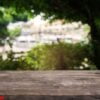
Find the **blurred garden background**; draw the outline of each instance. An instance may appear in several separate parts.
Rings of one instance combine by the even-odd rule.
[[[94,12],[92,13],[90,4],[91,5],[95,8],[95,4],[93,2],[85,0],[82,1],[82,5],[78,0],[77,1],[76,3],[71,0],[56,0],[57,2],[52,1],[44,0],[41,3],[40,0],[34,1],[35,0],[30,0],[25,3],[25,1],[21,0],[20,2],[16,0],[14,2],[10,0],[9,5],[6,0],[2,1],[0,1],[0,70],[95,70],[100,68],[99,65],[99,56],[100,58],[99,47],[99,39],[99,31],[98,33],[94,25],[98,26],[100,25],[99,20],[99,15],[97,12],[99,8],[99,7],[93,10]],[[92,20],[92,14],[97,16],[93,18]],[[53,6],[48,5],[48,1]],[[68,9],[63,7],[68,6]],[[91,18],[89,15],[88,17],[88,12],[91,16]],[[82,8],[78,9],[77,6]],[[73,5],[74,3],[78,6]],[[94,2],[98,1],[99,4],[99,1],[97,0]],[[85,14],[85,10],[87,11]],[[95,21],[92,23],[90,22]],[[93,34],[95,33],[96,35]]]

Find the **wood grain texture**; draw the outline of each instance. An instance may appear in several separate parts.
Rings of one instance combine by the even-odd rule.
[[[10,97],[11,95],[15,96],[15,97],[20,95],[27,96],[51,96],[52,99],[52,96],[67,96],[71,97],[76,96],[78,99],[78,96],[99,96],[99,99],[95,99],[98,100],[100,100],[100,75],[100,71],[1,71],[0,74],[0,95],[5,95]],[[31,100],[36,100],[34,99],[28,99]],[[58,100],[60,99],[56,99],[54,100]],[[41,99],[36,99],[39,100]],[[26,100],[25,98],[24,100]],[[64,100],[66,100],[65,98]],[[77,98],[76,100],[78,100]],[[88,100],[90,100],[89,98]]]

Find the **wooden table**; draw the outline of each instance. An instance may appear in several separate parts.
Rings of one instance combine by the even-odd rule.
[[[100,71],[1,71],[0,74],[0,95],[5,97],[5,100],[100,100]]]

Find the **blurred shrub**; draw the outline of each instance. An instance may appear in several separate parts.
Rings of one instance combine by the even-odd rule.
[[[4,60],[3,60],[1,55],[0,57],[0,70],[27,70],[28,69],[27,66],[29,65],[26,65],[26,61],[25,63],[23,59],[22,61],[22,57],[20,57],[16,59],[15,60],[14,54],[11,50],[10,52],[8,52],[7,56],[8,58]]]
[[[26,63],[30,66],[31,69],[40,70],[58,70],[75,69],[91,69],[93,64],[92,63],[92,57],[93,55],[91,45],[87,44],[77,43],[78,44],[73,44],[61,42],[60,43],[52,44],[48,44],[40,45],[34,48],[30,51],[28,53],[27,57],[24,59]]]
[[[58,43],[48,44],[39,45],[35,47],[27,53],[27,56],[17,58],[17,59],[14,58],[14,54],[13,52],[9,52],[8,54],[8,58],[6,60],[2,60],[2,57],[0,57],[0,70],[68,70],[72,69],[77,70],[82,69],[95,69],[95,67],[93,63],[92,62],[93,54],[92,49],[90,44],[85,44],[81,43],[73,44],[61,42]]]

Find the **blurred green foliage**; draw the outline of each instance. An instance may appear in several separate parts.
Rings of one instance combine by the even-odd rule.
[[[14,29],[10,29],[8,30],[9,34],[9,37],[13,39],[14,38],[17,36],[19,36],[21,32],[21,29],[20,28],[16,28]]]
[[[6,8],[5,6],[5,8],[1,6],[0,7],[0,44],[2,44],[2,40],[3,40],[10,36],[11,37],[16,36],[16,31],[10,32],[9,30],[8,32],[7,25],[12,22],[13,23],[19,21],[27,21],[32,15],[28,12],[26,11],[18,13],[16,9],[12,7]]]
[[[6,60],[2,60],[2,58],[0,58],[0,70],[81,70],[79,69],[86,70],[96,69],[93,63],[92,62],[93,54],[92,49],[90,44],[86,44],[80,43],[73,44],[61,42],[58,43],[49,44],[45,44],[39,45],[35,47],[31,50],[30,50],[26,56],[22,56],[20,57],[15,59],[14,57],[14,53],[13,52],[9,52],[8,54],[8,58]]]
[[[14,58],[15,53],[11,51],[7,53],[7,59],[2,59],[2,56],[0,56],[0,70],[20,70],[18,69],[23,70],[29,69],[27,67],[29,66],[25,64],[27,63],[23,61],[25,60],[22,60],[22,57],[15,58],[15,56]]]
[[[26,55],[25,61],[32,69],[39,70],[61,70],[78,69],[91,69],[96,68],[91,65],[93,65],[92,60],[93,54],[91,46],[92,45],[79,43],[75,44],[71,44],[62,42],[61,43],[51,44],[46,44],[40,45],[34,48],[30,51],[29,50],[27,57]],[[83,68],[80,68],[81,67]]]

